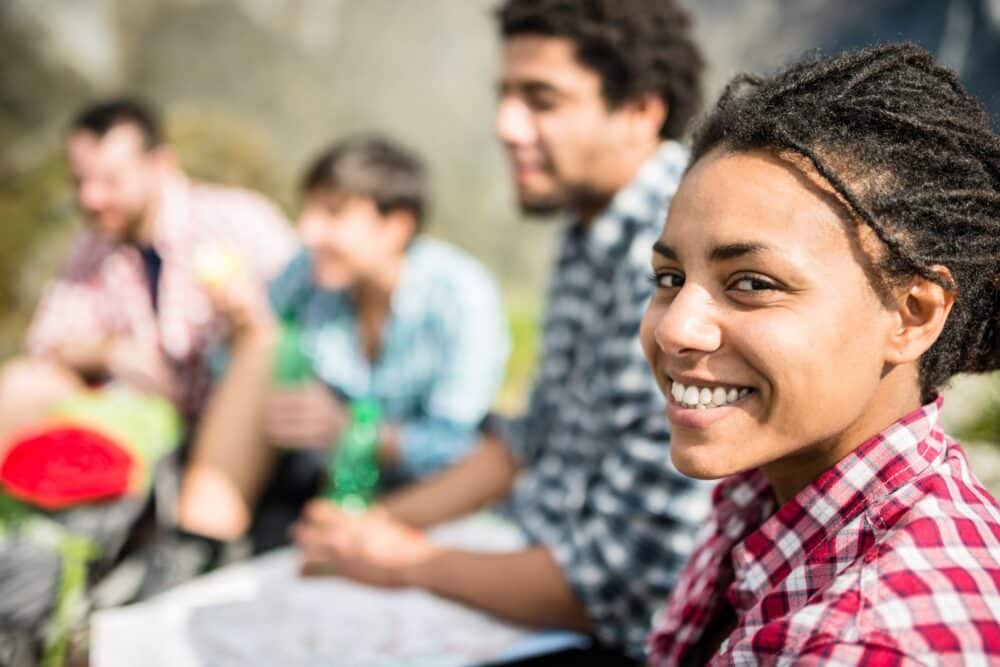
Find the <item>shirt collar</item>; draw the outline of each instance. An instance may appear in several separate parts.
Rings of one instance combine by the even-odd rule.
[[[425,275],[423,256],[432,242],[422,237],[415,237],[405,251],[399,279],[390,300],[390,312],[392,316],[405,318],[412,317],[417,317],[426,309],[424,303],[426,292],[424,283]]]
[[[943,398],[938,399],[910,413],[877,435],[866,441],[768,517],[766,513],[774,506],[773,496],[762,472],[758,469],[737,477],[720,488],[720,495],[731,503],[730,512],[720,515],[735,524],[719,527],[728,535],[753,524],[760,526],[733,547],[732,554],[734,580],[730,597],[738,607],[748,608],[782,581],[786,575],[805,559],[812,548],[835,535],[861,512],[881,506],[897,490],[922,473],[945,450],[944,437],[938,421]]]
[[[191,197],[191,184],[184,174],[179,171],[165,179],[161,192],[160,208],[155,221],[153,241],[153,248],[162,256],[172,247],[183,247],[182,240],[188,233],[188,228],[194,221]]]
[[[585,228],[578,223],[569,228],[568,233],[572,236],[582,237],[585,250],[592,262],[599,265],[627,250],[639,226],[652,226],[658,231],[665,220],[666,206],[670,198],[676,190],[687,164],[688,150],[676,141],[664,141],[654,154],[643,163],[630,183],[618,191],[606,208]]]

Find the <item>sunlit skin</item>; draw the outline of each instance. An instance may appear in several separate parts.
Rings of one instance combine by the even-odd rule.
[[[411,214],[404,211],[392,211],[382,215],[372,199],[347,195],[334,190],[322,189],[308,194],[298,222],[300,236],[311,257],[314,279],[319,286],[330,291],[360,287],[371,287],[390,295],[397,280],[405,249],[414,231],[414,222]]]
[[[695,478],[716,479],[760,466],[780,500],[787,500],[867,439],[921,405],[916,363],[940,332],[952,301],[952,294],[922,279],[894,290],[890,298],[879,298],[864,267],[874,247],[868,228],[851,221],[825,184],[807,170],[765,152],[727,153],[717,149],[700,160],[685,177],[671,205],[668,220],[652,255],[656,289],[640,330],[643,347],[662,391],[668,398],[668,416],[672,424],[671,457],[678,470]],[[673,380],[702,387],[749,388],[749,394],[733,403],[713,409],[686,408],[669,396]]]
[[[173,167],[173,159],[168,150],[162,147],[150,150],[144,145],[142,133],[136,126],[125,123],[113,127],[101,137],[84,130],[74,132],[69,138],[67,146],[69,164],[74,182],[76,201],[90,223],[113,239],[140,244],[150,244],[164,176]]]
[[[505,40],[495,131],[507,154],[521,206],[529,212],[552,212],[569,207],[585,218],[604,207],[616,191],[632,180],[638,167],[658,146],[657,132],[665,117],[664,105],[653,96],[610,108],[602,95],[600,75],[577,62],[574,44],[569,39],[531,35],[518,35]]]

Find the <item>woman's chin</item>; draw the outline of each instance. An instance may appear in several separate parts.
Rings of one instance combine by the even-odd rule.
[[[695,479],[708,480],[720,479],[742,471],[728,456],[720,455],[719,449],[703,442],[692,442],[688,443],[682,438],[674,438],[671,443],[671,459],[675,468],[684,475]]]

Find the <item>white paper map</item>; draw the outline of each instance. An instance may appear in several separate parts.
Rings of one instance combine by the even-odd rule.
[[[298,553],[289,548],[229,567],[187,583],[145,603],[97,613],[93,618],[91,663],[96,667],[193,667],[333,665],[351,667],[470,665],[500,655],[532,632],[416,589],[382,590],[334,578],[298,578]],[[523,539],[515,527],[491,515],[479,515],[440,527],[431,534],[436,542],[476,550],[507,551],[523,546]]]

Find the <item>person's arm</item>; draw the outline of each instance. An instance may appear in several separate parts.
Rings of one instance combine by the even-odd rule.
[[[271,382],[273,349],[278,335],[274,327],[241,334],[233,339],[228,367],[206,404],[193,441],[190,459],[183,478],[178,503],[178,523],[184,530],[225,540],[233,539],[243,534],[250,526],[252,509],[276,454],[264,439],[263,414]]]
[[[415,527],[423,528],[470,512],[498,501],[506,496],[512,486],[518,470],[517,463],[502,441],[488,437],[480,440],[470,454],[450,468],[426,480],[404,488],[385,497],[380,503],[392,516],[405,523]]]
[[[863,639],[853,642],[830,639],[825,641],[808,642],[796,655],[795,664],[810,667],[826,666],[845,667],[856,665],[892,665],[902,667],[914,667],[925,664],[920,660],[906,653],[904,649],[884,642],[871,639]]]
[[[512,553],[482,553],[448,549],[437,550],[432,556],[403,570],[404,585],[419,587],[436,594],[491,613],[517,623],[538,627],[566,629],[589,633],[593,629],[584,607],[571,588],[559,566],[545,547],[538,546]]]
[[[511,553],[481,553],[442,547],[431,543],[422,532],[404,525],[383,511],[376,510],[360,516],[346,514],[329,503],[315,501],[307,505],[300,520],[293,528],[293,535],[303,554],[302,573],[308,575],[334,574],[373,585],[388,587],[418,587],[516,622],[538,627],[561,628],[590,632],[591,626],[583,606],[572,590],[560,568],[546,548],[537,546]]]
[[[276,455],[267,441],[266,425],[268,400],[271,392],[274,351],[280,335],[279,326],[268,304],[263,287],[250,276],[237,275],[224,282],[210,281],[203,275],[199,277],[215,309],[226,317],[233,326],[227,366],[221,378],[216,384],[201,416],[191,449],[191,455],[182,482],[178,504],[178,520],[180,527],[187,531],[224,540],[235,539],[250,527],[252,509]]]
[[[65,264],[47,286],[33,314],[26,336],[26,348],[32,356],[46,359],[83,375],[102,373],[106,368],[105,360],[111,333],[106,324],[101,275],[102,264],[112,251],[111,246],[90,232],[84,232],[77,238]]]

